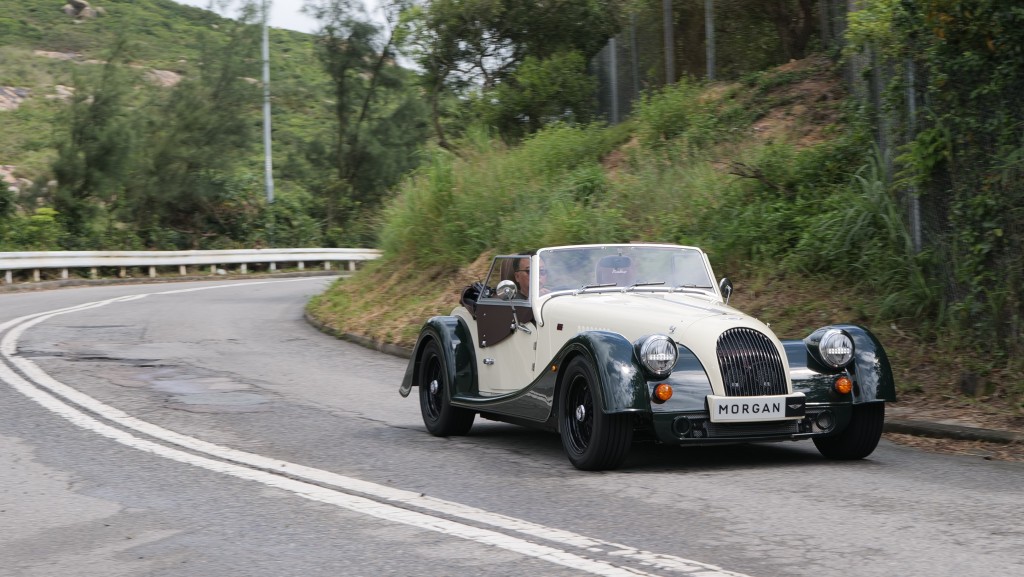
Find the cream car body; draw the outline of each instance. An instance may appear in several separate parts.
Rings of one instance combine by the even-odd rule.
[[[853,325],[829,325],[800,340],[780,340],[768,325],[728,305],[732,285],[724,278],[717,284],[706,254],[698,248],[663,244],[553,246],[530,254],[497,256],[485,280],[465,289],[459,304],[448,316],[430,318],[423,327],[400,391],[406,396],[418,385],[425,424],[434,435],[465,434],[475,415],[558,431],[572,463],[582,469],[611,468],[621,463],[633,434],[672,445],[812,439],[824,455],[836,458],[861,458],[871,453],[881,432],[885,401],[896,400],[891,368],[881,344],[867,329]]]

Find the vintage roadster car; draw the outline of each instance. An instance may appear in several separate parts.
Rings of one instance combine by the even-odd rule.
[[[466,435],[476,416],[559,432],[571,464],[582,470],[612,469],[622,464],[633,441],[645,439],[672,445],[698,445],[812,439],[821,454],[832,459],[862,459],[874,451],[882,431],[885,402],[896,400],[891,366],[881,343],[867,329],[854,325],[823,326],[801,340],[780,340],[767,325],[727,305],[733,286],[725,277],[717,284],[706,254],[700,248],[661,244],[613,244],[550,247],[528,254],[496,256],[485,279],[466,288],[451,315],[429,318],[420,333],[399,392],[405,397],[418,386],[422,416],[428,432],[438,436]]]

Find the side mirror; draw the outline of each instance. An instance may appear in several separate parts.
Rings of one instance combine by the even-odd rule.
[[[496,294],[501,300],[512,300],[515,296],[517,292],[517,287],[514,281],[508,280],[503,280],[497,285]]]
[[[733,285],[731,281],[727,277],[723,277],[719,282],[719,286],[720,292],[723,296],[727,305],[733,291]]]

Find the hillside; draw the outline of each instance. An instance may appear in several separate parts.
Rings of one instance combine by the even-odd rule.
[[[225,42],[227,35],[237,24],[214,13],[166,0],[99,0],[90,3],[96,13],[89,17],[69,15],[62,10],[65,0],[0,0],[0,108],[4,137],[0,142],[0,176],[22,190],[38,179],[46,179],[55,155],[67,104],[73,99],[77,83],[85,82],[99,74],[118,39],[123,39],[136,91],[135,102],[143,102],[147,93],[170,90],[184,78],[194,77],[204,44]],[[275,141],[281,157],[298,154],[296,149],[329,120],[329,109],[321,105],[329,96],[329,85],[314,55],[312,36],[288,30],[270,29]],[[245,112],[253,115],[253,123],[259,123],[258,106]],[[259,167],[260,156],[253,154],[253,166]],[[257,62],[260,54],[254,53],[250,60]]]
[[[888,287],[865,281],[848,267],[845,274],[803,272],[789,262],[804,249],[802,240],[786,241],[778,257],[762,258],[748,248],[737,250],[732,239],[712,230],[735,216],[735,186],[749,202],[752,187],[768,191],[772,199],[780,191],[815,215],[832,202],[820,191],[806,190],[785,180],[808,171],[818,174],[847,170],[833,181],[844,183],[856,166],[843,169],[829,166],[843,149],[834,147],[837,141],[859,142],[847,120],[850,104],[834,67],[827,58],[815,57],[785,65],[739,83],[720,83],[705,87],[687,101],[726,116],[741,111],[736,122],[719,130],[734,136],[719,139],[712,149],[694,149],[692,134],[679,146],[666,145],[664,136],[654,138],[642,118],[628,126],[611,129],[595,138],[618,142],[599,155],[599,176],[590,171],[586,160],[567,169],[569,177],[519,176],[525,166],[508,157],[519,155],[532,159],[530,142],[520,149],[468,152],[439,175],[425,176],[419,184],[408,184],[390,212],[394,220],[405,204],[415,208],[417,221],[435,237],[445,235],[444,214],[451,215],[456,237],[469,242],[483,228],[497,245],[462,264],[454,253],[448,266],[426,258],[393,255],[311,302],[309,313],[337,332],[363,336],[378,342],[411,347],[423,321],[432,315],[449,313],[464,286],[484,276],[493,253],[519,250],[522,244],[505,241],[504,221],[472,224],[458,220],[462,195],[476,194],[462,187],[481,186],[480,175],[493,173],[496,182],[514,173],[527,184],[541,178],[540,194],[557,196],[566,186],[564,179],[577,184],[584,173],[601,200],[592,200],[580,218],[597,224],[575,236],[548,236],[554,242],[666,241],[699,244],[710,252],[717,275],[731,277],[736,289],[731,303],[769,323],[782,338],[800,338],[823,324],[853,322],[871,328],[885,345],[893,361],[902,411],[938,419],[954,417],[984,427],[1020,429],[1024,423],[1014,387],[1000,385],[1002,373],[990,365],[984,377],[972,372],[972,359],[936,345],[926,322],[910,317],[896,317],[884,307]],[[643,223],[643,209],[635,215],[629,205],[640,194],[643,207],[665,206],[666,198],[649,198],[636,191],[651,179],[655,188],[677,188],[676,194],[691,197],[670,201],[711,213],[681,228],[677,221]],[[776,217],[756,206],[736,227],[770,230]],[[610,208],[615,214],[625,214],[636,231],[626,236],[615,225],[602,229],[603,210]],[[503,190],[497,190],[475,206],[523,206],[535,201],[528,197],[503,200]],[[447,204],[435,214],[425,187],[452,186],[444,195]],[[645,173],[651,162],[672,165],[671,181]],[[567,153],[541,138],[536,146],[549,156]],[[525,212],[511,225],[522,228],[534,215]],[[557,223],[567,216],[547,211],[545,218]],[[699,126],[696,114],[688,115],[688,126]],[[683,236],[666,237],[665,226],[672,230]],[[835,199],[851,192],[834,188]],[[584,225],[572,219],[561,228]],[[700,182],[692,186],[679,183],[693,178]],[[533,232],[535,238],[553,233],[549,232]],[[508,190],[523,188],[513,182]]]

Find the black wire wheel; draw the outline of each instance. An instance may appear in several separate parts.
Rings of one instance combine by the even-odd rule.
[[[599,383],[591,363],[586,357],[575,357],[567,366],[562,383],[559,402],[559,428],[563,446],[571,463],[577,468],[583,470],[598,470],[615,469],[624,462],[632,441],[632,417],[628,414],[606,414],[602,412],[598,393]]]
[[[885,408],[884,403],[877,402],[857,405],[852,406],[853,412],[849,423],[845,429],[835,436],[814,438],[814,443],[819,452],[826,458],[840,460],[856,460],[865,458],[873,452],[877,445],[881,436],[883,428]]]
[[[432,339],[424,348],[418,370],[418,383],[421,412],[424,423],[428,431],[435,436],[455,436],[467,434],[475,420],[475,412],[450,405],[450,387],[445,359],[437,342]]]

